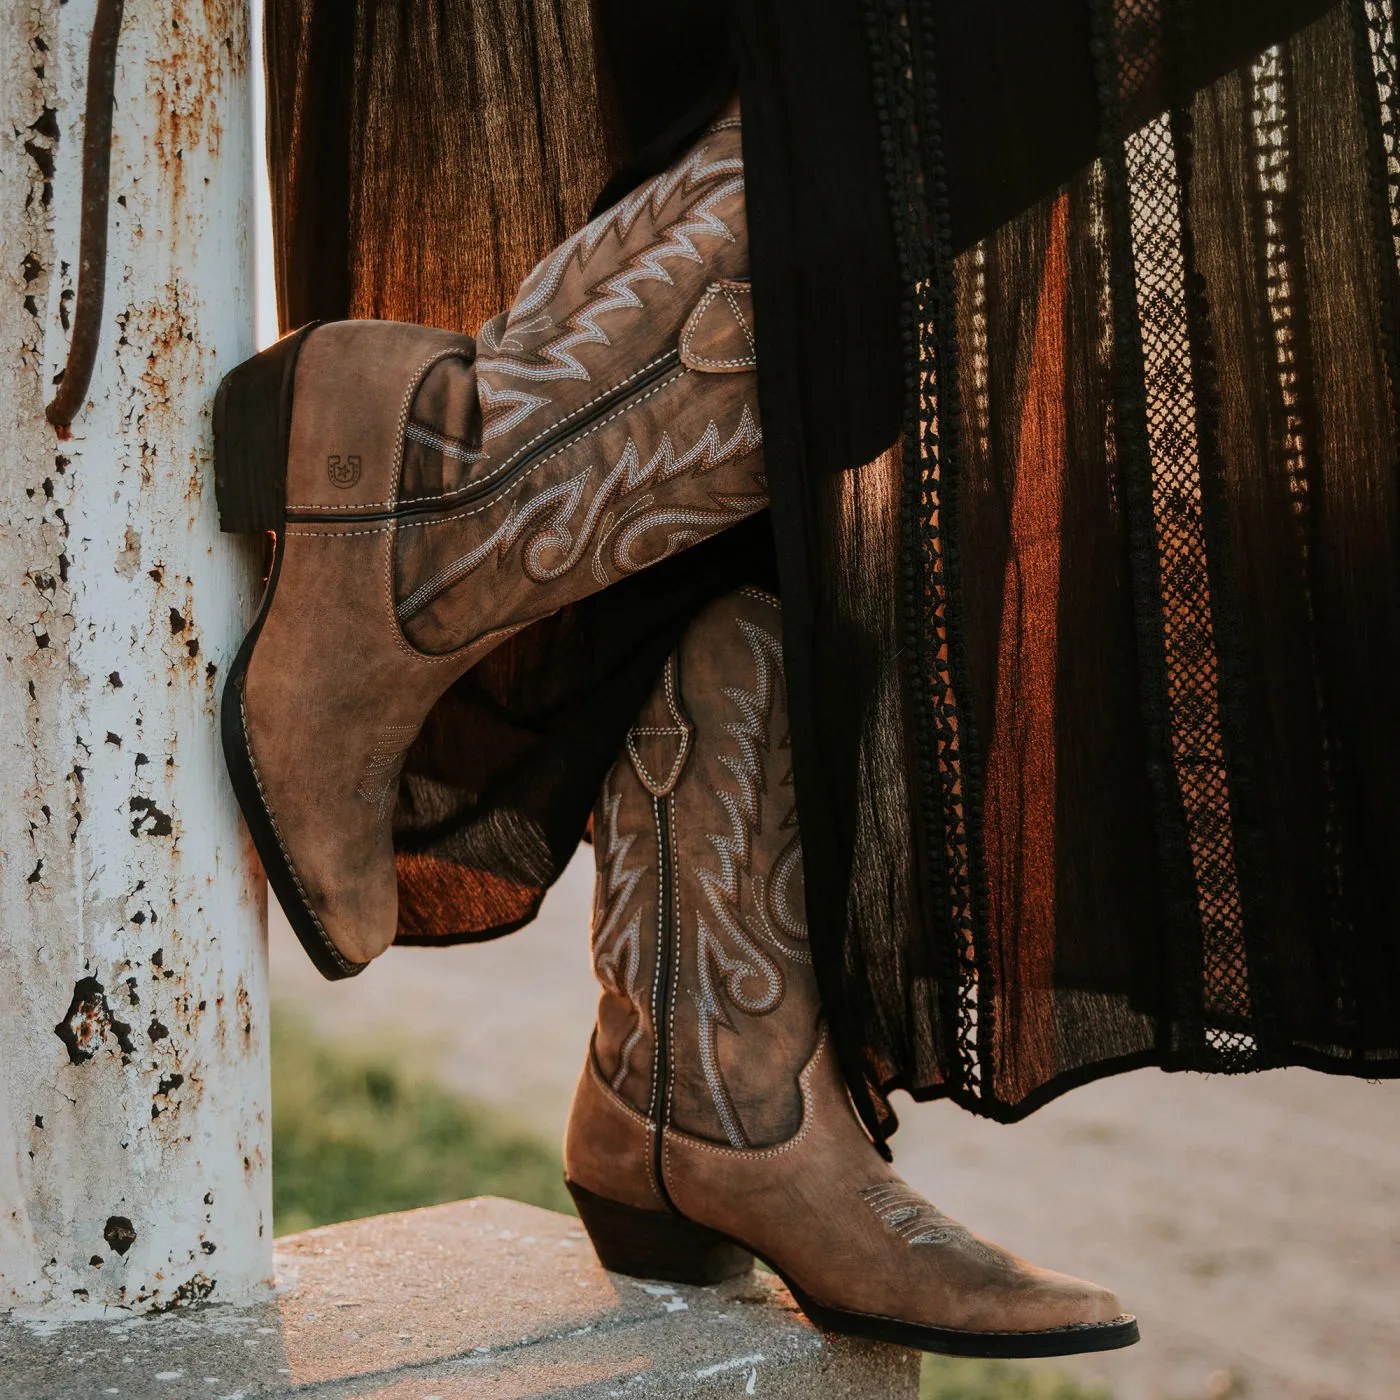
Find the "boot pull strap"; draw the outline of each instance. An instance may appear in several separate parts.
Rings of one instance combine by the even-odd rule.
[[[710,284],[689,317],[681,334],[679,348],[682,362],[692,370],[707,373],[733,373],[750,371],[756,367],[756,346],[752,326],[752,293],[749,283],[735,280],[722,280]]]
[[[627,751],[640,781],[653,797],[669,795],[679,779],[693,744],[693,727],[681,708],[677,696],[677,661],[674,652],[666,662],[661,689],[665,703],[670,723],[642,723],[633,726],[626,738]],[[643,711],[642,720],[652,719],[656,696]]]

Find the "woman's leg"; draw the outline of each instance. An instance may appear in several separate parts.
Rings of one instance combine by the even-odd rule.
[[[801,844],[793,804],[778,600],[747,588],[711,604],[691,623],[604,785],[593,822],[598,881],[593,924],[594,963],[603,991],[593,1045],[574,1101],[566,1145],[566,1171],[579,1211],[605,1265],[621,1272],[686,1282],[713,1282],[748,1269],[756,1252],[778,1269],[817,1325],[935,1350],[1001,1356],[1045,1355],[1128,1345],[1138,1332],[1107,1290],[1026,1264],[966,1230],[914,1193],[880,1156],[857,1119],[830,1046],[807,943]]]
[[[228,376],[216,406],[216,469],[224,528],[277,531],[277,552],[260,613],[225,687],[224,738],[235,787],[275,890],[307,949],[327,976],[353,974],[394,939],[398,900],[389,822],[401,760],[435,702],[457,678],[513,631],[742,520],[767,504],[757,412],[738,107],[732,107],[679,163],[564,243],[530,275],[509,311],[484,325],[477,339],[396,323],[338,322],[293,334]]]

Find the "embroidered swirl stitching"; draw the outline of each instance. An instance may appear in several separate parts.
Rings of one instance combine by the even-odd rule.
[[[764,755],[770,746],[770,729],[782,676],[782,650],[778,637],[742,617],[736,621],[750,651],[755,677],[752,689],[728,685],[721,690],[737,714],[724,728],[735,750],[719,754],[718,762],[734,778],[734,788],[715,794],[728,819],[729,829],[706,837],[716,857],[715,867],[695,871],[710,916],[696,915],[696,933],[698,1042],[702,1069],[721,1125],[732,1146],[745,1147],[749,1143],[729,1098],[717,1060],[716,1037],[719,1027],[732,1027],[724,1002],[754,1016],[776,1009],[786,988],[781,968],[752,938],[743,921],[741,881],[752,878],[754,838],[762,825],[765,782]]]
[[[618,1066],[609,1084],[619,1093],[630,1071],[632,1057],[645,1032],[640,989],[642,910],[632,910],[633,896],[645,872],[644,867],[628,864],[628,857],[636,841],[636,834],[623,834],[617,824],[623,796],[615,790],[611,772],[605,783],[599,806],[604,828],[598,875],[599,907],[594,919],[593,944],[595,974],[602,985],[625,999],[634,1010],[637,1021],[620,1051]]]

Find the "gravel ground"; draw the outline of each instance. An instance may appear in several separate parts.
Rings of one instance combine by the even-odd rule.
[[[1055,1363],[1080,1378],[1110,1384],[1117,1400],[1389,1400],[1400,1396],[1400,1084],[1373,1085],[1294,1071],[1230,1080],[1143,1071],[1077,1090],[1014,1128],[986,1123],[944,1105],[901,1104],[903,1126],[894,1143],[900,1171],[945,1209],[1030,1259],[1111,1284],[1142,1320],[1144,1343],[1122,1354]],[[504,1106],[549,1135],[560,1135],[591,1027],[595,992],[586,956],[592,858],[586,850],[565,874],[532,927],[492,944],[446,950],[394,949],[362,977],[338,985],[321,982],[274,908],[271,944],[274,994],[302,1009],[326,1034],[391,1042],[456,1088]]]

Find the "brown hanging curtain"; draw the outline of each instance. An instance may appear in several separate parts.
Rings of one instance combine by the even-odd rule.
[[[693,610],[721,588],[776,579],[783,597],[796,786],[818,972],[853,1089],[874,1132],[888,1133],[892,1087],[1014,1120],[1076,1083],[1136,1065],[1231,1071],[1295,1064],[1374,1077],[1400,1073],[1400,747],[1395,696],[1400,645],[1400,263],[1394,0],[735,0],[730,8],[633,0],[268,0],[269,136],[284,320],[372,314],[475,331],[549,247],[680,149],[737,80],[741,88],[770,515],[521,634],[453,688],[409,757],[396,816],[405,943],[490,937],[526,922],[582,835],[595,791],[662,659]]]

